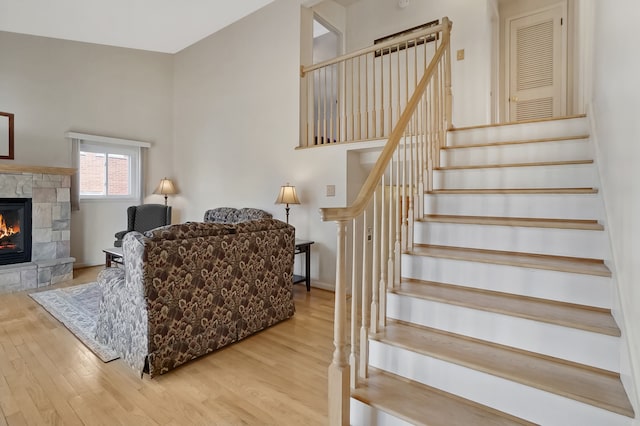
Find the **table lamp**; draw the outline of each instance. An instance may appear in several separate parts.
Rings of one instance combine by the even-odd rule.
[[[165,177],[160,182],[158,186],[153,193],[158,194],[164,195],[165,201],[165,206],[167,205],[167,201],[168,195],[172,195],[178,193],[173,182]]]
[[[281,186],[280,191],[276,200],[274,204],[286,204],[285,211],[286,209],[286,221],[288,225],[289,211],[290,209],[289,204],[300,204],[299,200],[296,193],[295,187],[288,184]]]

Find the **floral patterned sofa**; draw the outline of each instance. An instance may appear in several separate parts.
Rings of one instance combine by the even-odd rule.
[[[196,222],[167,226],[143,233],[129,232],[123,240],[124,268],[107,268],[98,275],[102,296],[96,333],[98,340],[114,349],[133,368],[140,373],[147,372],[152,376],[162,374],[186,362],[237,341],[294,315],[293,293],[294,227],[278,220],[268,218],[234,223]]]

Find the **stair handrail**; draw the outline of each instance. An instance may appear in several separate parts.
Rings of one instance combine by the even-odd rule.
[[[329,425],[348,425],[350,420],[350,387],[357,387],[358,377],[367,377],[368,352],[367,335],[378,331],[378,327],[386,325],[386,289],[400,283],[400,251],[412,247],[413,220],[424,213],[424,179],[428,189],[432,189],[432,170],[439,165],[438,151],[443,145],[446,131],[452,127],[451,121],[452,105],[450,59],[450,32],[452,24],[446,16],[438,27],[442,32],[442,40],[389,136],[388,140],[353,203],[348,207],[320,209],[322,221],[336,221],[337,227],[336,273],[334,320],[334,351],[328,371]],[[353,241],[351,248],[354,254],[352,268],[351,354],[347,354],[346,307],[347,223],[353,221]],[[356,264],[356,229],[359,216],[363,222],[362,264]],[[368,260],[373,263],[371,283],[366,282],[363,271],[362,284],[359,288],[356,282],[357,268],[362,267],[364,272]],[[355,349],[358,345],[357,328],[357,299],[362,298],[359,352]],[[371,228],[373,233],[373,248],[365,249]],[[373,225],[368,227],[367,206],[373,211]],[[381,49],[385,45],[377,45],[360,51],[372,52]],[[367,306],[369,284],[371,284],[370,310]],[[370,325],[366,314],[370,312]],[[386,181],[390,188],[385,192]],[[347,56],[360,54],[355,52]],[[364,254],[368,250],[373,254]]]
[[[397,44],[401,44],[412,40],[443,32],[445,27],[444,18],[441,23],[419,31],[409,33],[409,34],[380,43],[369,46],[355,51],[308,66],[301,66],[300,69],[301,77],[303,77],[309,72],[332,65],[337,64],[356,57],[361,56],[391,47]],[[450,20],[448,24],[450,29]]]
[[[321,216],[323,221],[334,221],[349,220],[354,218],[361,214],[371,199],[376,188],[400,141],[404,135],[405,129],[416,108],[422,96],[427,83],[432,76],[440,59],[444,54],[445,50],[448,46],[448,42],[442,42],[431,61],[399,119],[375,164],[361,188],[355,200],[350,206],[346,207],[320,208]]]

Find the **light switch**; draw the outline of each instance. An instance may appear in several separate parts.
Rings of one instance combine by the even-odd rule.
[[[331,197],[335,196],[335,185],[327,185],[326,188],[326,195],[327,197]]]
[[[464,49],[459,49],[461,50],[457,50],[457,60],[464,60]]]

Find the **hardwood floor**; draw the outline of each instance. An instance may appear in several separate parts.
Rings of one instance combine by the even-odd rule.
[[[333,293],[314,289],[308,294],[303,285],[295,285],[296,314],[293,318],[235,344],[189,363],[165,375],[152,379],[147,376],[141,378],[120,360],[104,364],[63,326],[30,298],[26,292],[0,295],[0,425],[44,424],[87,425],[101,424],[150,425],[160,424],[179,425],[318,425],[327,423],[327,370],[333,348],[332,339]],[[101,267],[76,270],[74,280],[61,286],[93,282]]]

